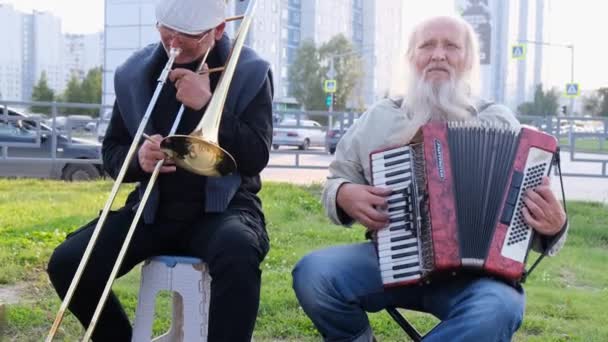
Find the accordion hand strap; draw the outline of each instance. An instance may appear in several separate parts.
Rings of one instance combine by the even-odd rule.
[[[566,220],[560,231],[552,240],[549,246],[546,246],[543,251],[530,268],[529,270],[525,271],[520,283],[524,283],[526,279],[532,272],[540,262],[546,255],[546,252],[552,249],[564,232],[568,225],[567,212],[563,179],[561,169],[560,151],[558,146],[555,156],[554,161],[558,171],[561,189],[562,197],[562,202],[566,216]]]

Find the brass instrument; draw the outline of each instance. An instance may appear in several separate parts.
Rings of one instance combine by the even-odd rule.
[[[240,29],[224,71],[204,114],[202,119],[194,130],[188,135],[170,135],[164,138],[161,144],[161,150],[167,154],[174,161],[177,166],[198,174],[208,176],[225,176],[236,170],[236,162],[230,154],[219,146],[218,139],[218,133],[222,112],[232,78],[234,74],[240,53],[244,44],[246,33],[251,25],[252,13],[255,7],[255,1],[251,1],[241,23]]]
[[[229,21],[243,19],[231,52],[222,74],[202,119],[195,130],[189,136],[174,135],[181,120],[185,107],[181,106],[169,134],[161,144],[161,148],[170,158],[174,158],[176,165],[199,174],[209,176],[222,176],[230,173],[236,169],[235,159],[218,145],[218,131],[222,112],[228,91],[245,38],[251,23],[252,16],[257,2],[253,0],[249,3],[247,10],[244,15],[226,18],[225,21]],[[111,191],[110,196],[105,204],[86,249],[45,341],[50,342],[56,334],[90,257],[99,235],[125,176],[126,172],[144,134],[144,130],[176,58],[181,51],[172,47],[169,52],[169,58],[159,77],[157,86],[131,144]],[[130,226],[114,266],[82,341],[89,341],[110,292],[146,203],[164,162],[160,159],[155,167]],[[201,73],[211,48],[208,48],[196,72]],[[222,70],[210,70],[209,72]]]

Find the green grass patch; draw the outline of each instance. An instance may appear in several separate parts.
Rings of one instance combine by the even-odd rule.
[[[575,144],[575,149],[577,152],[598,153],[608,153],[608,140],[604,140],[601,138],[596,137],[594,138],[577,138]],[[570,141],[568,137],[563,137],[559,139],[560,146],[563,146],[564,149],[569,149]]]
[[[46,263],[54,247],[64,239],[66,234],[84,224],[96,216],[108,197],[112,184],[107,181],[81,183],[29,180],[0,180],[0,286],[7,287],[16,284],[26,284],[27,288],[20,303],[6,306],[5,318],[0,317],[0,333],[4,328],[5,338],[10,341],[41,341],[49,329],[60,303],[49,283],[45,271]],[[558,256],[546,259],[530,277],[525,287],[527,292],[527,308],[524,324],[515,337],[515,341],[608,341],[608,271],[608,207],[593,203],[569,203],[571,229],[567,245]],[[300,307],[291,288],[291,271],[296,262],[309,251],[331,245],[363,241],[363,230],[359,227],[344,229],[332,225],[325,216],[319,198],[321,187],[317,185],[305,187],[287,184],[265,183],[261,193],[271,242],[271,249],[262,266],[263,274],[262,295],[255,333],[255,341],[317,341],[320,337]],[[139,267],[118,281],[113,287],[130,317],[134,317],[139,285]],[[385,312],[370,315],[373,328],[380,341],[404,341],[404,334]],[[58,333],[57,341],[75,341],[84,333],[72,315],[68,314]],[[159,334],[169,327],[169,316],[165,309],[170,307],[170,297],[164,294],[157,302],[157,307],[161,309],[154,327],[155,334]],[[420,331],[429,331],[438,321],[431,316],[408,311],[406,315]],[[115,208],[121,206],[131,186],[126,186],[116,200]],[[2,327],[2,319],[6,320],[6,327]]]

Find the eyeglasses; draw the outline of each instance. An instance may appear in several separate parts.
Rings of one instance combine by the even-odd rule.
[[[179,32],[172,29],[161,24],[157,23],[157,28],[164,40],[165,39],[172,40],[178,38],[181,43],[187,45],[192,46],[200,44],[206,37],[210,33],[212,29],[206,31],[201,34],[197,35],[191,35]]]

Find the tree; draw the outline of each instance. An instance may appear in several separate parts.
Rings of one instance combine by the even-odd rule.
[[[598,89],[597,93],[598,93],[601,100],[600,104],[599,105],[599,109],[597,113],[599,116],[603,116],[608,117],[608,90],[607,86],[602,88]]]
[[[335,36],[326,43],[321,46],[319,50],[320,59],[328,59],[333,58],[334,62],[334,67],[336,74],[337,90],[334,95],[336,99],[333,108],[335,110],[345,110],[347,101],[351,96],[355,88],[363,76],[363,69],[361,59],[357,52],[354,51],[354,47],[348,39],[342,33]],[[325,75],[330,67],[326,67],[323,74]]]
[[[352,96],[353,91],[363,76],[361,59],[354,50],[353,45],[341,34],[334,37],[317,49],[311,40],[303,41],[289,70],[289,79],[292,86],[293,95],[300,104],[307,110],[328,110],[325,100],[326,96],[323,90],[323,83],[327,76],[332,58],[334,64],[335,78],[337,82],[337,91],[334,95],[335,99],[333,107],[334,110],[344,110],[348,99]],[[323,67],[322,62],[326,63]]]
[[[559,106],[558,99],[559,101],[559,95],[558,91],[554,88],[545,92],[542,88],[542,84],[538,84],[535,90],[534,101],[532,102],[526,102],[519,105],[517,109],[520,114],[527,115],[534,115],[553,116],[557,114],[557,110]]]
[[[69,80],[65,90],[61,96],[61,102],[74,103],[80,103],[83,98],[83,94],[80,80],[79,80],[77,74],[73,73]],[[66,108],[62,111],[67,114],[80,114],[84,111],[80,108]]]
[[[289,79],[292,86],[293,95],[296,99],[305,109],[312,110],[319,110],[326,109],[322,84],[323,78],[321,73],[322,71],[318,52],[312,40],[307,40],[302,42],[300,47],[296,53],[295,59],[289,70]]]
[[[43,71],[38,82],[34,87],[32,91],[32,101],[41,102],[50,102],[54,101],[55,97],[54,91],[48,86],[47,76],[45,71]],[[38,113],[51,114],[51,107],[47,106],[31,106],[30,109],[31,112]]]
[[[84,80],[80,81],[77,75],[73,74],[70,79],[64,92],[61,97],[62,101],[70,103],[78,103],[97,104],[101,103],[101,85],[102,81],[101,74],[101,66],[88,71]],[[64,112],[74,114],[89,114],[96,117],[100,112],[96,109],[66,108]]]
[[[601,99],[599,94],[596,90],[588,95],[583,97],[582,99],[583,107],[583,114],[588,114],[593,116],[599,114]]]

